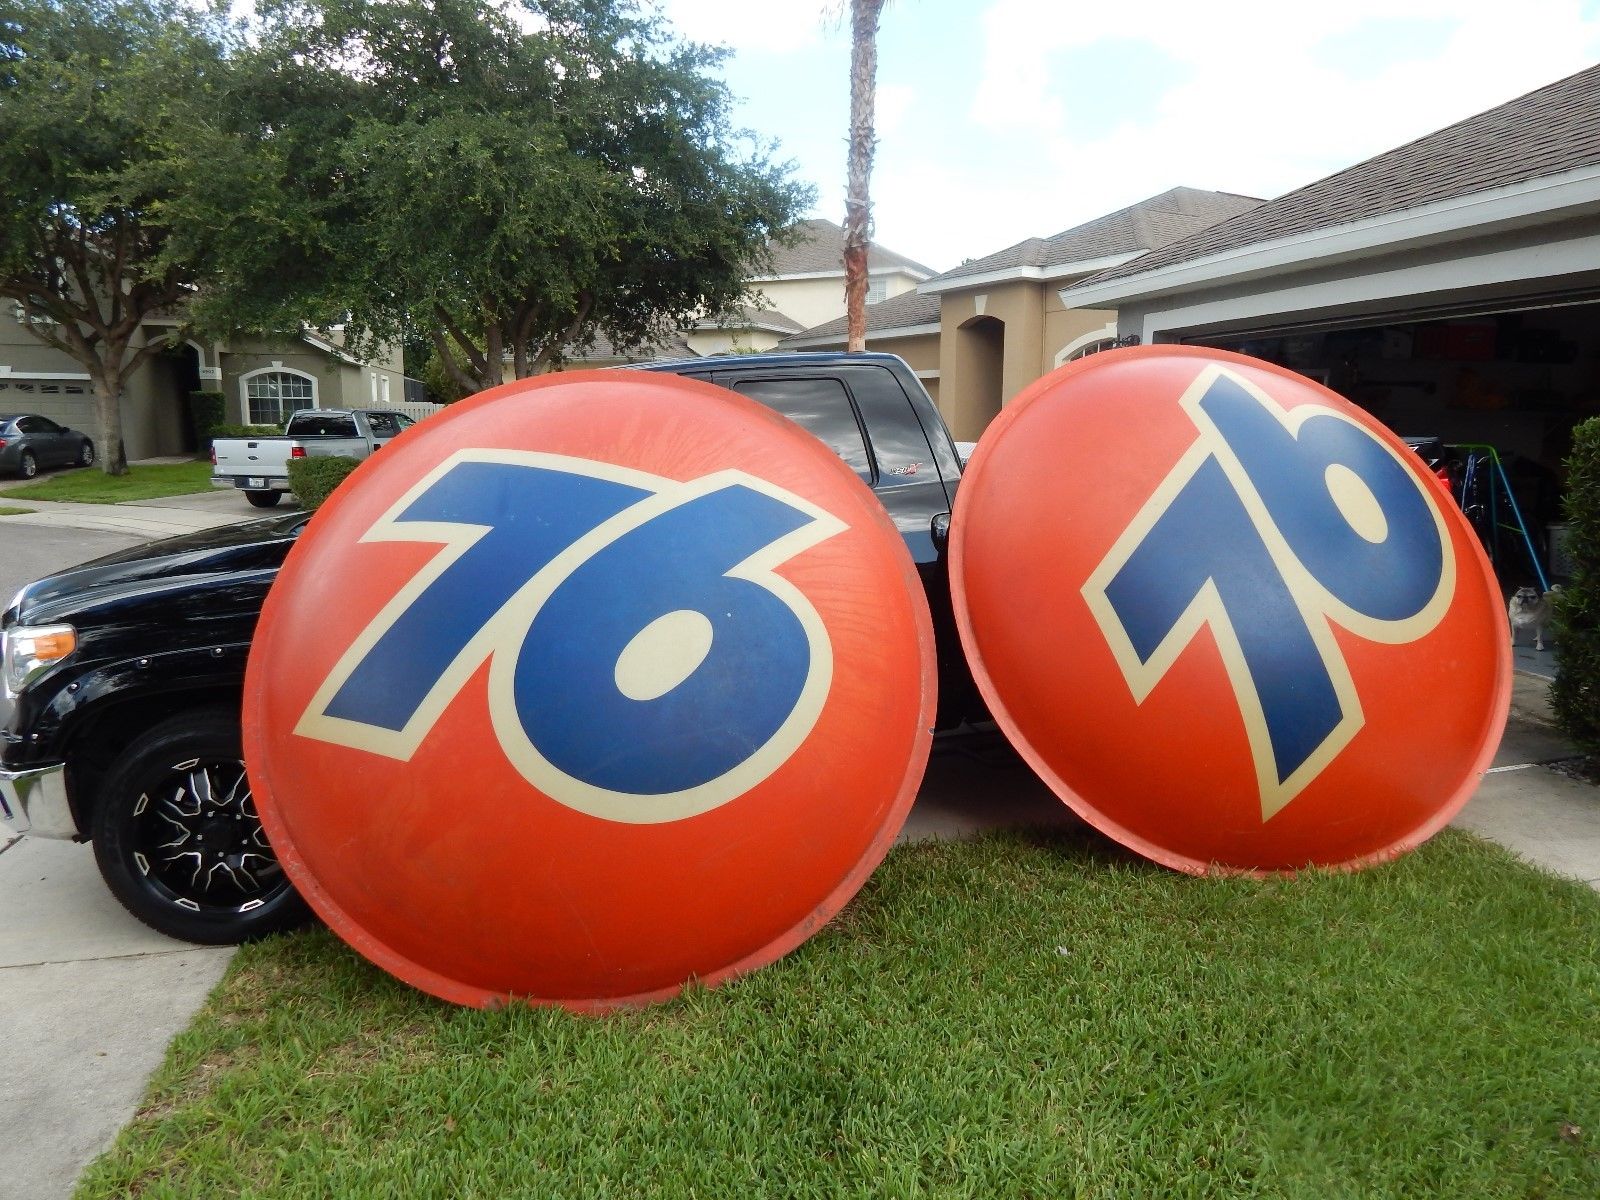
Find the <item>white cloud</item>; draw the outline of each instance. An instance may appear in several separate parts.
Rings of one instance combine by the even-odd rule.
[[[734,50],[780,52],[802,48],[817,43],[827,30],[839,27],[838,18],[829,15],[837,6],[824,0],[726,0],[656,0],[656,6],[676,30],[687,39],[703,43],[728,46]]]
[[[875,115],[874,124],[877,136],[882,139],[894,136],[902,127],[917,98],[916,87],[904,84],[878,84],[875,95]]]
[[[1523,0],[1513,8],[1483,0],[1343,0],[1337,5],[1298,6],[1259,0],[1224,0],[1205,6],[1186,0],[1153,0],[1117,11],[1113,20],[1090,19],[1056,0],[997,0],[986,9],[969,120],[996,142],[1022,151],[1003,190],[945,171],[939,210],[985,213],[996,235],[957,254],[986,254],[1023,236],[1049,234],[1180,184],[1271,197],[1587,67],[1600,57],[1600,11],[1577,0]],[[1134,58],[1169,62],[1167,72],[1130,72],[1095,92],[1095,113],[1066,112],[1062,75],[1068,61],[1080,67],[1097,51],[1126,56],[1129,42],[1143,52]],[[1375,40],[1385,53],[1362,62],[1352,51]],[[895,228],[918,221],[914,205],[893,218]],[[1407,30],[1433,31],[1408,50]]]

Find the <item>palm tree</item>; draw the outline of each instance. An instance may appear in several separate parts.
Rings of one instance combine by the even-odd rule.
[[[871,215],[869,184],[875,146],[874,117],[877,56],[876,41],[880,16],[885,0],[851,0],[852,47],[851,66],[851,100],[846,217],[844,224],[843,257],[846,276],[847,351],[865,350],[865,304],[868,281],[868,252]]]

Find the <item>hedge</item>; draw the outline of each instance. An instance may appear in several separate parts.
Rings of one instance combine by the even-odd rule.
[[[288,473],[291,490],[303,508],[309,511],[316,510],[349,474],[362,464],[358,459],[334,456],[290,459]]]
[[[1588,753],[1600,753],[1600,418],[1590,418],[1573,429],[1573,448],[1567,463],[1567,483],[1564,504],[1567,533],[1566,549],[1571,565],[1571,581],[1557,595],[1555,610],[1557,637],[1560,653],[1551,699],[1556,719],[1570,738]]]
[[[280,436],[284,433],[281,428],[274,426],[227,424],[218,424],[213,426],[210,435],[211,440],[218,438],[255,438],[271,436]]]
[[[206,451],[222,425],[225,414],[225,397],[222,392],[198,391],[188,394],[188,413],[195,445]]]

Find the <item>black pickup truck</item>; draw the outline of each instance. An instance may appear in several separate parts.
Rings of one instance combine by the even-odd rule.
[[[0,818],[16,832],[93,841],[98,864],[111,890],[134,915],[160,931],[189,941],[224,944],[272,933],[304,919],[305,910],[265,840],[242,762],[240,723],[242,685],[250,642],[267,591],[309,515],[294,513],[138,547],[31,583],[0,614],[5,686],[0,693]],[[951,508],[962,470],[957,448],[930,397],[902,359],[882,354],[783,354],[694,359],[640,367],[699,378],[750,397],[796,421],[835,450],[875,492],[905,538],[929,597],[939,651],[939,727],[987,719],[965,663],[954,626],[944,550]]]

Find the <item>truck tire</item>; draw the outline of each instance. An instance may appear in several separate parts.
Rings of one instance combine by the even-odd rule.
[[[106,778],[92,822],[92,838],[98,866],[110,890],[131,914],[153,929],[180,940],[211,945],[234,944],[288,929],[307,921],[310,911],[280,867],[260,825],[242,760],[241,733],[237,716],[217,710],[198,710],[165,720],[131,742]]]
[[[247,491],[245,495],[251,505],[260,508],[269,508],[277,506],[282,497],[283,493],[276,491]]]

